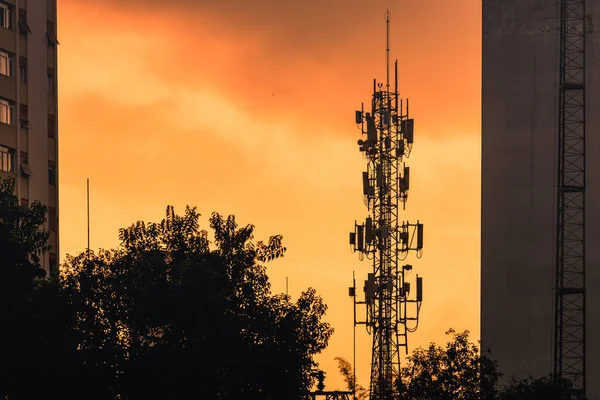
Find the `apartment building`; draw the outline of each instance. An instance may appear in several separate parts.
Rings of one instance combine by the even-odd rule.
[[[16,179],[16,193],[22,205],[28,205],[37,199],[48,207],[46,227],[50,232],[50,251],[42,261],[42,265],[49,275],[57,272],[59,247],[58,184],[58,163],[57,52],[58,43],[56,31],[57,0],[0,0],[0,176],[10,176]]]

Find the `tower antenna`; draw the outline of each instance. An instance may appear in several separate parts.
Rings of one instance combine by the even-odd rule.
[[[389,93],[390,84],[389,80],[390,81],[389,77],[390,73],[389,71],[390,67],[389,62],[390,44],[389,31],[389,27],[391,19],[391,14],[389,10],[390,9],[388,9],[385,14],[386,28],[386,89]]]
[[[418,258],[422,254],[423,242],[423,224],[400,221],[400,211],[404,210],[409,188],[409,168],[404,165],[403,158],[409,156],[412,149],[414,132],[414,121],[408,117],[408,99],[404,110],[402,101],[398,102],[397,60],[395,64],[395,86],[392,93],[390,86],[390,70],[389,53],[390,49],[389,26],[391,15],[388,10],[385,15],[386,27],[386,85],[374,83],[370,112],[356,111],[356,123],[361,125],[364,138],[358,141],[359,147],[367,161],[366,171],[362,173],[364,201],[370,213],[365,222],[360,224],[355,223],[354,232],[350,232],[350,243],[361,259],[366,258],[372,262],[373,269],[365,282],[365,301],[356,302],[356,284],[348,291],[354,302],[354,324],[364,324],[373,338],[371,365],[370,400],[386,400],[396,397],[395,383],[400,375],[400,351],[408,352],[408,333],[416,331],[422,302],[422,278],[416,275],[416,289],[411,297],[411,288],[407,278],[413,267],[407,264],[401,265],[411,251],[415,251]],[[366,310],[364,321],[356,321],[356,305],[364,305]]]

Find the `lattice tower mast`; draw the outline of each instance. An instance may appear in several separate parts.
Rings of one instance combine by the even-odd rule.
[[[408,99],[405,104],[399,98],[397,60],[395,64],[395,90],[390,89],[389,36],[390,11],[386,15],[386,81],[385,85],[374,80],[371,111],[365,113],[364,104],[361,110],[356,112],[356,123],[360,125],[367,140],[359,140],[360,149],[367,161],[367,171],[363,173],[363,191],[365,202],[371,214],[363,224],[355,224],[355,231],[350,234],[350,242],[360,254],[361,259],[365,256],[373,262],[373,271],[365,282],[365,302],[356,302],[355,286],[349,289],[355,304],[366,304],[366,319],[361,322],[356,321],[356,307],[355,312],[355,324],[365,324],[369,333],[373,336],[370,388],[370,400],[390,400],[396,392],[395,385],[400,369],[400,348],[408,352],[407,333],[416,330],[422,298],[422,278],[417,276],[416,299],[409,300],[410,284],[405,279],[412,269],[411,265],[399,266],[410,250],[417,251],[417,256],[421,255],[423,243],[423,224],[399,221],[399,202],[404,210],[409,188],[409,169],[402,160],[410,155],[413,142],[413,120],[408,118]]]
[[[559,378],[566,378],[572,382],[575,395],[585,397],[586,379],[586,301],[585,260],[585,188],[586,178],[585,135],[586,131],[585,80],[585,0],[560,0],[560,60],[558,140],[556,260],[554,375]]]

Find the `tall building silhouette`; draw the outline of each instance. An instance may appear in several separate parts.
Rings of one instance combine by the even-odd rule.
[[[57,60],[57,0],[0,0],[0,176],[10,176],[16,179],[16,193],[22,205],[27,205],[37,199],[48,207],[46,227],[51,233],[49,241],[52,250],[41,260],[44,268],[50,275],[57,271],[59,248],[58,183],[58,157]]]
[[[483,0],[482,65],[482,179],[481,242],[481,340],[484,353],[497,360],[504,377],[546,376],[554,371],[555,338],[559,336],[555,325],[556,307],[556,287],[557,243],[561,243],[557,237],[558,181],[559,88],[583,90],[569,82],[570,86],[560,85],[561,54],[560,45],[560,2],[552,0]],[[576,366],[579,356],[563,352],[563,366],[571,364],[587,372],[587,398],[600,398],[600,340],[600,266],[600,113],[594,112],[600,105],[600,0],[587,0],[585,15],[578,15],[577,2],[571,2],[567,11],[572,14],[568,27],[572,34],[582,26],[581,22],[585,18],[585,85],[586,176],[584,188],[586,197],[584,221],[579,221],[585,232],[585,246],[581,246],[577,231],[568,232],[570,240],[564,244],[570,252],[581,250],[584,255],[586,275],[585,330],[576,334],[585,339],[583,364]],[[566,43],[572,53],[579,42]],[[572,117],[573,110],[567,108],[567,117]],[[563,346],[569,346],[567,335]],[[571,204],[564,205],[568,213]]]

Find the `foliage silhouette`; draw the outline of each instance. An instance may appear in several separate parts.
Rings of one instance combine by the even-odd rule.
[[[45,273],[40,264],[40,255],[48,250],[47,241],[49,237],[49,232],[39,228],[45,221],[46,207],[37,202],[33,202],[29,208],[20,206],[17,198],[14,194],[15,184],[13,179],[0,178],[0,263],[1,267],[0,274],[0,283],[2,291],[0,295],[5,296],[4,300],[14,302],[23,302],[34,285],[35,278],[43,277]]]
[[[479,347],[468,340],[468,330],[458,334],[451,329],[445,334],[452,335],[452,340],[447,343],[445,349],[432,343],[428,348],[418,348],[414,350],[412,355],[408,357],[407,362],[402,369],[398,385],[399,393],[411,399],[430,399],[434,398],[442,400],[465,399],[492,399],[495,394],[495,387],[500,375],[496,363],[479,354]]]
[[[0,327],[0,397],[14,399],[36,398],[42,395],[51,397],[60,393],[66,396],[68,391],[60,388],[59,380],[73,374],[78,370],[76,346],[77,338],[71,328],[74,321],[74,313],[69,297],[61,287],[57,279],[43,279],[46,274],[40,264],[40,256],[50,249],[47,242],[50,233],[42,228],[47,208],[38,202],[34,202],[28,207],[22,207],[14,194],[15,184],[13,179],[0,179]]]
[[[469,331],[458,333],[451,329],[445,334],[452,335],[452,340],[443,348],[432,343],[427,349],[417,348],[408,359],[406,365],[402,368],[401,379],[398,383],[399,391],[405,398],[417,400],[434,398],[439,399],[496,399],[500,400],[521,399],[567,400],[572,398],[569,392],[570,386],[569,381],[563,380],[556,383],[552,377],[535,379],[531,377],[520,380],[512,378],[506,385],[499,385],[499,379],[503,374],[499,371],[497,363],[480,354],[479,346],[469,341]]]
[[[470,342],[468,331],[458,333],[451,329],[446,334],[452,337],[445,347],[438,346],[433,343],[427,348],[416,348],[401,368],[400,377],[397,383],[396,399],[411,400],[440,399],[452,399],[537,400],[570,400],[575,399],[570,391],[572,385],[566,380],[555,381],[551,376],[537,379],[530,377],[522,380],[512,379],[504,385],[499,385],[499,378],[503,375],[498,369],[497,363],[480,354],[478,346]],[[357,399],[369,399],[368,390],[354,382],[352,367],[345,359],[337,357],[339,369],[347,384],[349,391],[357,384]]]
[[[196,209],[188,207],[181,217],[169,206],[165,219],[159,223],[138,222],[120,231],[121,245],[116,249],[68,256],[59,276],[45,279],[39,256],[47,250],[48,232],[42,228],[47,209],[36,201],[28,208],[20,206],[14,192],[14,180],[0,180],[0,325],[0,397],[13,400],[45,397],[71,399],[209,398],[214,399],[299,399],[312,384],[311,369],[317,366],[312,357],[325,348],[334,329],[322,320],[327,308],[313,288],[309,288],[294,302],[286,295],[272,295],[264,264],[285,254],[281,236],[273,236],[267,242],[253,241],[253,225],[238,227],[234,217],[224,218],[215,213],[209,218],[214,237],[212,244],[206,231],[200,229]]]
[[[266,242],[253,242],[254,225],[238,227],[234,217],[224,218],[215,212],[209,219],[214,235],[212,246],[207,232],[199,227],[199,215],[194,208],[186,208],[184,215],[176,215],[172,207],[168,207],[165,219],[159,223],[137,223],[119,232],[121,246],[116,250],[85,253],[66,259],[62,283],[69,291],[76,294],[78,306],[77,331],[81,333],[80,351],[86,365],[95,373],[100,373],[112,394],[131,399],[152,397],[181,398],[195,397],[217,399],[249,398],[264,399],[299,398],[312,384],[311,369],[316,366],[313,356],[325,348],[333,330],[322,318],[327,308],[313,288],[303,292],[295,304],[286,295],[272,295],[265,267],[262,263],[281,257],[285,252],[281,236],[273,236]]]
[[[357,400],[365,400],[369,398],[369,394],[368,390],[356,381],[353,368],[351,364],[345,358],[341,357],[335,357],[335,360],[338,361],[338,368],[343,377],[346,384],[348,390],[354,392],[354,395]]]

